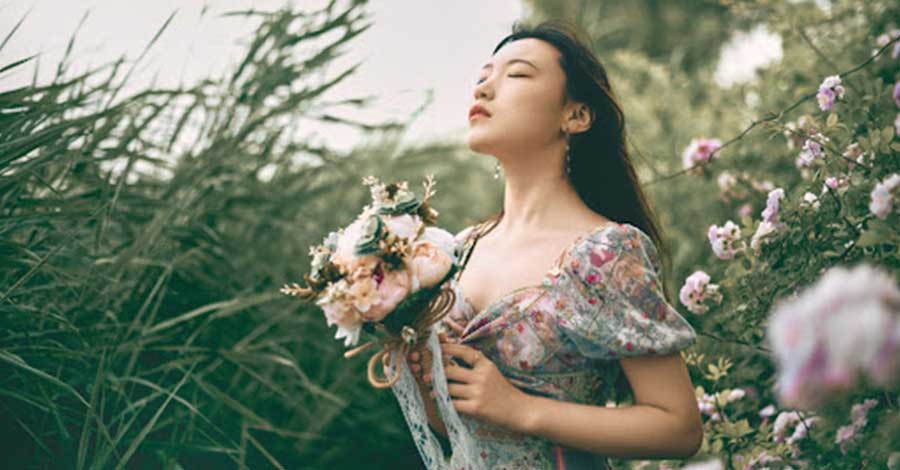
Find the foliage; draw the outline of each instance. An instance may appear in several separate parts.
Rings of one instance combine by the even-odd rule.
[[[221,77],[180,89],[149,88],[133,96],[118,96],[137,64],[124,60],[75,76],[65,73],[72,58],[65,59],[54,82],[3,91],[0,95],[0,197],[3,213],[0,228],[0,413],[8,465],[17,469],[66,465],[75,468],[243,468],[352,467],[361,459],[395,469],[399,461],[411,466],[420,460],[391,393],[374,393],[364,380],[364,361],[345,361],[319,315],[279,294],[278,287],[308,266],[308,249],[370,196],[359,182],[367,174],[412,179],[430,171],[438,176],[437,205],[447,226],[458,227],[471,221],[458,218],[487,197],[477,190],[447,198],[453,185],[486,186],[490,170],[476,168],[471,157],[442,142],[402,150],[397,143],[407,123],[368,124],[341,117],[369,104],[369,97],[329,103],[321,96],[355,71],[356,65],[335,75],[322,73],[329,62],[369,26],[360,1],[340,10],[331,4],[318,11],[231,12],[259,23],[240,63]],[[368,132],[370,142],[343,155],[315,142],[302,125],[312,120],[355,126]],[[34,61],[32,57],[4,65],[2,73],[20,72]],[[358,439],[357,429],[378,429],[379,439]]]

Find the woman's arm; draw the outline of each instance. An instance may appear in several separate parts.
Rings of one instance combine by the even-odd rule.
[[[680,353],[658,356],[644,356],[620,359],[620,363],[634,393],[635,405],[613,408],[579,404],[526,394],[523,398],[524,411],[518,421],[521,432],[542,436],[566,446],[578,448],[607,456],[621,458],[686,458],[694,455],[701,446],[703,437],[702,421],[688,372]]]

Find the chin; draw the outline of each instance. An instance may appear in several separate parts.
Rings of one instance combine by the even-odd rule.
[[[470,129],[466,138],[466,143],[469,149],[477,153],[488,154],[494,153],[491,151],[495,145],[489,134],[487,135],[478,129]]]

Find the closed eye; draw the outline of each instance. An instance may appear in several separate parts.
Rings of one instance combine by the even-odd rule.
[[[519,74],[511,74],[507,76],[510,77],[528,77],[527,75]],[[476,84],[480,84],[485,79],[478,79],[476,82]]]

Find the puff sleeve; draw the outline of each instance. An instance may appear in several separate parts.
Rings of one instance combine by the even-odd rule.
[[[639,228],[626,224],[618,224],[609,229],[593,233],[574,246],[569,260],[564,266],[572,285],[572,306],[560,321],[561,335],[573,344],[576,351],[589,358],[606,360],[650,354],[666,354],[684,349],[692,345],[697,337],[695,331],[685,319],[665,298],[658,274],[659,260],[657,251],[651,238]]]

